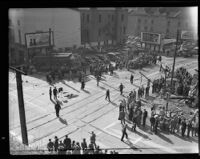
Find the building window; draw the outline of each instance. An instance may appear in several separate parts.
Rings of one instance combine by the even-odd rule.
[[[169,33],[169,29],[167,27],[166,33],[168,34]]]
[[[101,29],[99,29],[98,32],[98,36],[101,36]]]
[[[146,27],[145,25],[144,30],[147,31],[148,29],[147,25]]]
[[[145,19],[144,23],[146,24],[147,23],[147,19]]]
[[[151,26],[150,31],[153,32],[153,27],[152,28]]]
[[[112,15],[112,21],[114,21],[114,15]]]
[[[141,23],[141,19],[138,18],[137,22],[138,20],[138,23]]]
[[[124,21],[124,15],[122,13],[121,17],[121,21]]]
[[[89,14],[87,14],[87,20],[88,24],[90,19],[89,18]]]
[[[123,34],[126,34],[126,27],[124,26],[123,30]]]
[[[154,24],[154,20],[151,20],[151,24]]]

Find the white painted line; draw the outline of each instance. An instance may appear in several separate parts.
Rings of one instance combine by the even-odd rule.
[[[24,101],[24,103],[28,103],[34,106],[34,108],[37,108],[44,112],[47,112],[47,110],[33,103],[28,101]],[[14,96],[17,97],[17,95],[10,93],[9,94]]]
[[[116,121],[112,123],[104,128],[102,129],[105,130],[109,128],[114,125],[115,125],[120,121]]]

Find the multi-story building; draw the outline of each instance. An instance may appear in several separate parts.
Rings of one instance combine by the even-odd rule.
[[[159,8],[155,9],[154,13],[150,14],[146,12],[144,8],[136,8],[134,9],[129,11],[128,18],[128,23],[127,27],[128,27],[127,31],[128,35],[132,35],[139,36],[141,35],[141,32],[151,32],[158,33],[162,34],[164,38],[176,38],[177,32],[177,30],[182,30],[193,31],[195,26],[193,26],[192,19],[192,18],[188,12],[187,7],[186,9],[182,8],[179,10],[175,12],[169,12],[167,15],[166,13],[162,14],[159,12]]]
[[[72,47],[73,45],[80,46],[81,44],[81,34],[80,17],[80,13],[79,11],[75,9],[61,8],[33,8],[29,9],[10,9],[9,12],[9,17],[13,24],[15,40],[16,43],[19,43],[23,45],[25,44],[25,36],[24,38],[25,33],[31,33],[33,32],[48,31],[50,27],[51,29],[54,33],[54,43],[56,48]]]
[[[9,14],[10,26],[9,25],[10,30],[10,34],[12,34],[12,38],[9,38],[11,46],[9,52],[10,50],[9,56],[10,62],[17,64],[30,60],[30,57],[34,57],[35,55],[46,54],[51,47],[46,47],[27,49],[26,47],[25,34],[29,33],[44,32],[48,32],[51,27],[52,33],[53,31],[52,39],[55,49],[60,48],[64,49],[65,48],[72,47],[76,46],[77,47],[81,46],[80,13],[78,10],[65,8],[66,9],[58,8],[60,9],[54,8],[33,8],[29,9],[10,9]]]
[[[26,58],[28,59],[27,53],[33,56],[40,54],[47,53],[49,48],[40,48],[30,49],[29,48],[27,52],[26,46],[25,35],[28,33],[45,32],[49,31],[50,27],[54,34],[50,37],[53,37],[54,48],[67,48],[76,46],[77,47],[82,46],[86,44],[93,45],[116,44],[120,44],[124,42],[126,37],[127,27],[127,16],[128,14],[127,9],[117,8],[81,8],[77,9],[75,8],[71,9],[65,8],[32,8],[30,9],[9,9],[9,19],[12,24],[13,25],[8,27],[11,28],[14,41],[10,42],[14,47],[11,48],[21,47],[19,48],[22,49],[20,55],[17,50],[10,49],[10,53],[9,53],[11,60],[19,61],[20,58],[22,62]]]
[[[88,44],[93,46],[98,45],[116,44],[120,44],[124,42],[126,37],[127,29],[127,17],[128,13],[127,9],[119,8],[79,8],[79,10],[81,14],[81,42],[83,45]]]

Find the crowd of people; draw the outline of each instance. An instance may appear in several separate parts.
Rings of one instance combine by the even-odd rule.
[[[104,150],[104,153],[103,151],[100,147],[100,146],[96,144],[96,135],[92,130],[90,138],[90,142],[89,145],[84,137],[83,140],[81,143],[74,140],[73,140],[66,135],[64,140],[59,140],[57,136],[54,137],[54,141],[53,142],[50,138],[49,141],[47,144],[47,148],[49,152],[53,154],[55,153],[63,155],[72,154],[107,154],[109,153],[107,149]],[[119,153],[114,150],[109,152],[111,153],[109,154],[117,154]]]
[[[199,115],[190,113],[190,117],[186,118],[183,112],[181,111],[166,110],[165,106],[157,108],[154,104],[151,109],[151,114],[149,115],[150,129],[150,130],[156,134],[159,132],[157,131],[172,133],[172,134],[181,132],[181,137],[188,136],[186,137],[194,136],[198,136],[199,126],[198,116]],[[145,91],[144,86],[138,88],[138,89],[137,93],[136,90],[131,91],[127,99],[124,98],[121,102],[119,106],[119,118],[117,119],[121,120],[121,124],[125,127],[126,123],[126,117],[127,115],[127,120],[131,121],[133,125],[132,126],[132,130],[135,131],[137,127],[141,128],[142,127],[140,126],[145,127],[146,123],[146,120],[148,116],[148,113],[145,108],[142,112],[141,105],[141,99],[142,97],[146,97],[150,94],[149,93],[150,80],[148,80],[146,88],[148,88],[145,93]],[[158,93],[162,94],[162,88],[164,84],[164,79],[163,77],[160,79],[158,79],[153,82],[152,87],[152,93]],[[125,134],[126,137],[127,136],[125,131],[122,131],[122,141]],[[130,80],[131,84],[132,83],[133,75],[131,75]],[[121,90],[120,91],[122,94]]]
[[[142,105],[141,98],[145,98],[149,96],[150,92],[150,83],[152,83],[152,94],[157,93],[161,95],[161,99],[166,92],[166,87],[167,85],[164,77],[161,76],[161,78],[152,80],[148,79],[146,85],[141,85],[137,90],[135,89],[129,93],[128,97],[122,100],[119,106],[119,116],[118,120],[121,120],[122,128],[122,134],[121,141],[123,141],[124,137],[128,138],[128,135],[126,131],[127,127],[126,120],[131,121],[132,125],[132,130],[137,132],[137,127],[139,128],[146,127],[146,122],[149,118],[150,126],[150,130],[156,134],[160,131],[160,132],[177,133],[177,135],[180,131],[182,137],[198,136],[199,126],[198,119],[197,115],[192,115],[192,113],[190,118],[186,119],[183,112],[175,112],[166,110],[165,106],[157,108],[154,106],[152,106],[150,115],[146,109],[142,109]],[[47,147],[50,152],[54,151],[60,154],[106,154],[108,151],[102,152],[99,146],[97,146],[95,142],[96,135],[92,132],[89,146],[84,138],[82,143],[71,141],[67,135],[63,142],[59,141],[57,137],[55,137],[55,141],[53,143],[50,138]],[[101,62],[90,65],[90,71],[96,78],[98,87],[103,73],[109,73],[109,71],[111,76],[114,70],[119,68],[124,65],[118,61],[114,67],[111,63],[109,64]],[[178,78],[180,84],[185,83],[188,87],[191,83],[190,74],[184,68],[181,68],[176,71],[176,78]],[[123,95],[123,89],[126,87],[121,83],[119,87],[120,94]],[[110,93],[109,88],[106,92],[106,96],[105,99],[111,101],[110,97]],[[85,85],[84,80],[80,79],[81,83],[81,89],[84,89]],[[135,75],[131,74],[130,79],[130,83],[133,84],[134,76]],[[56,114],[59,118],[59,107],[57,102]],[[54,87],[53,94],[56,101],[56,92]],[[182,90],[183,94],[187,96],[188,93],[184,94],[184,90]],[[112,151],[110,152],[116,154],[118,152]],[[159,57],[158,60],[161,64],[161,60]],[[187,88],[183,86],[183,88]]]

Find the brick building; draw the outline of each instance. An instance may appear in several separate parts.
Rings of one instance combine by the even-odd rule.
[[[119,8],[79,8],[79,10],[81,14],[81,44],[85,45],[86,44],[92,45],[92,46],[112,44],[121,44],[125,41],[127,30],[127,19],[128,11],[127,9]]]
[[[135,8],[133,9],[129,9],[128,18],[127,31],[128,35],[132,35],[139,36],[141,35],[141,32],[153,32],[162,34],[164,38],[176,38],[177,30],[190,30],[190,31],[194,30],[194,26],[192,22],[192,17],[188,13],[188,8],[180,8],[180,10],[170,12],[161,14],[159,11],[159,8],[154,8],[154,12],[151,14],[146,12],[144,8]]]

